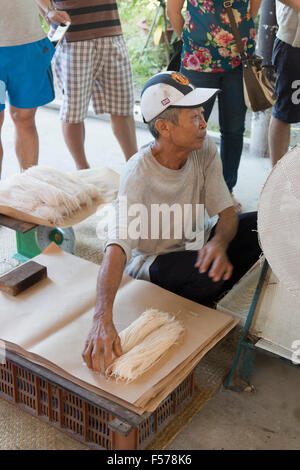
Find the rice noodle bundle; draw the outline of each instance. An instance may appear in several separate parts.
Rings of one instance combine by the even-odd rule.
[[[168,323],[174,320],[174,317],[168,313],[159,311],[154,309],[147,310],[137,319],[130,325],[119,334],[122,350],[124,354],[140,343],[144,340],[147,335],[164,324]]]
[[[84,181],[77,175],[68,173],[55,169],[54,172],[51,168],[39,166],[28,168],[27,175],[33,177],[38,181],[50,185],[67,194],[71,199],[76,198],[75,208],[84,205],[91,206],[94,198],[99,198],[99,189],[94,185]]]
[[[76,216],[79,211],[84,207],[90,207],[94,204],[102,200],[100,191],[96,186],[82,182],[81,179],[53,168],[41,167],[41,166],[32,167],[21,174],[14,175],[0,183],[0,205],[10,207],[23,212],[45,220],[53,224],[63,224],[65,218]]]
[[[110,376],[124,380],[128,383],[136,379],[152,367],[173,345],[177,343],[184,331],[184,327],[170,315],[164,314],[169,316],[168,322],[154,329],[151,333],[146,335],[142,341],[127,352],[115,360],[111,367],[111,371]]]

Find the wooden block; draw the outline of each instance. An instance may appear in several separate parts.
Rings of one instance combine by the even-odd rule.
[[[6,274],[0,277],[0,290],[10,295],[15,296],[22,292],[28,288],[35,284],[39,281],[47,277],[47,268],[33,261],[28,261]]]
[[[31,230],[37,226],[38,225],[26,222],[25,222],[0,214],[0,225],[10,228],[20,233],[25,233]]]

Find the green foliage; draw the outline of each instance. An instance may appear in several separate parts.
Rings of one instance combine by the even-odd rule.
[[[48,25],[41,15],[38,16],[40,16],[40,20],[43,28],[46,34],[48,34],[49,30],[49,26]]]
[[[152,33],[148,46],[145,48],[148,33],[155,18],[159,2],[156,0],[132,0],[129,2],[126,0],[119,0],[118,5],[124,35],[129,51],[133,73],[135,87],[140,91],[149,77],[156,73],[161,71],[166,68],[167,62],[164,44],[154,45]],[[146,25],[149,29],[143,30],[137,23]],[[156,25],[162,25],[162,20],[160,16]]]
[[[152,46],[156,49],[148,49],[142,53],[140,45],[127,41],[128,46],[129,50],[132,67],[134,82],[137,89],[141,89],[147,80],[153,75],[163,70],[166,66],[166,61],[164,51],[162,45],[156,46]]]

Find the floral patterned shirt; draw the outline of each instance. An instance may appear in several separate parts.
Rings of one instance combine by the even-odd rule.
[[[240,65],[241,61],[231,28],[228,15],[223,5],[223,0],[188,0],[187,5],[186,19],[183,31],[183,41],[182,64],[185,69],[206,72],[219,72],[228,71]],[[255,29],[253,20],[250,14],[250,0],[234,0],[232,6],[233,11],[245,49],[250,56],[255,52]]]

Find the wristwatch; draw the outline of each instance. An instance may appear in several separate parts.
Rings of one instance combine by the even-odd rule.
[[[46,8],[44,11],[45,11],[45,14],[47,17],[50,11],[54,11],[55,9],[52,5],[51,6]]]

